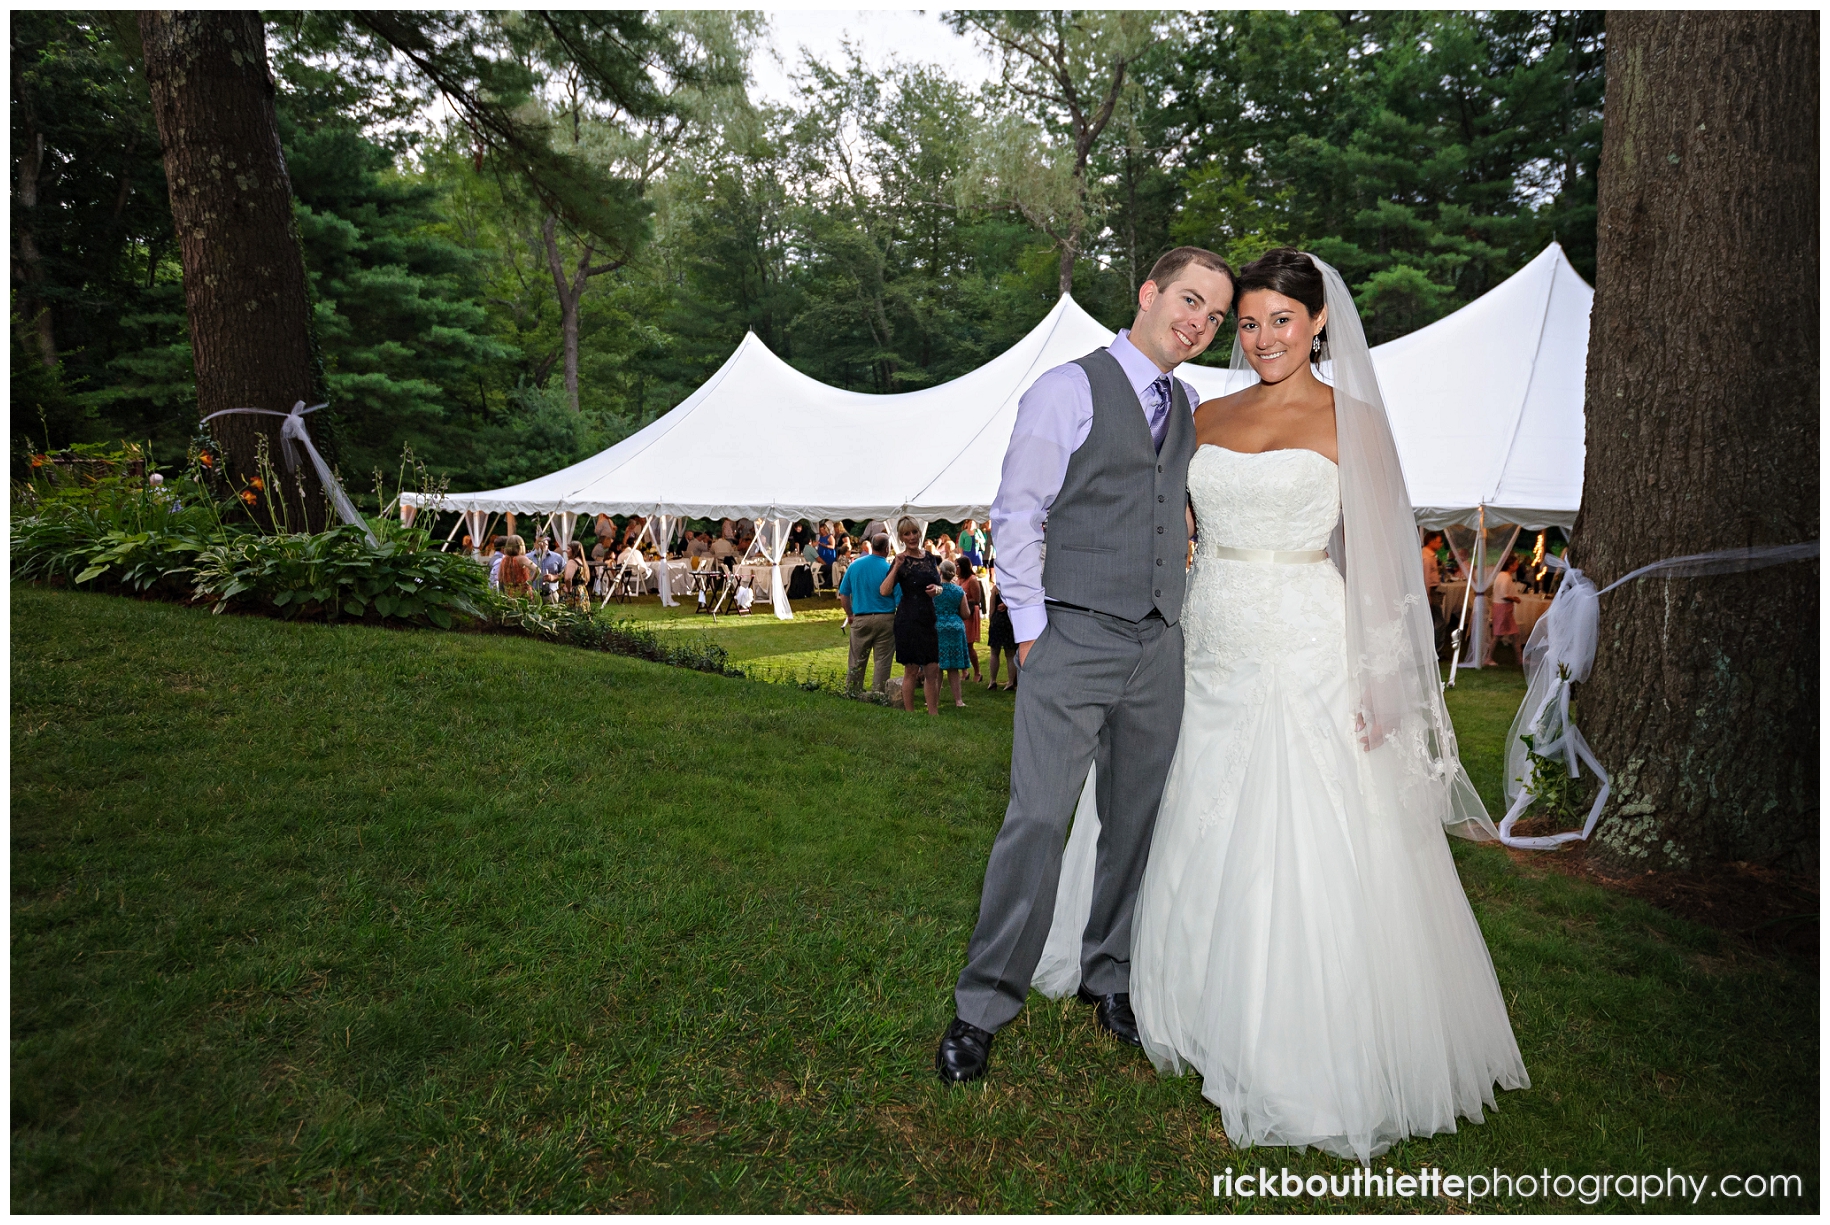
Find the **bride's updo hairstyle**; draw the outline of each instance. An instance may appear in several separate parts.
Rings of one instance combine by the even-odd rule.
[[[1253,291],[1268,290],[1301,303],[1313,320],[1325,307],[1326,295],[1323,275],[1309,256],[1293,248],[1273,248],[1240,270],[1235,285],[1234,303],[1236,311],[1246,294]],[[1325,325],[1318,337],[1322,345],[1319,351],[1311,350],[1311,361],[1318,364],[1328,357],[1328,330]]]

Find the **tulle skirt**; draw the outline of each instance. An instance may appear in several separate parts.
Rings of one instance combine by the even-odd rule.
[[[1137,905],[1130,990],[1146,1051],[1161,1073],[1198,1072],[1235,1145],[1304,1145],[1365,1162],[1401,1138],[1455,1131],[1457,1117],[1481,1122],[1495,1090],[1529,1085],[1487,948],[1459,880],[1441,823],[1432,816],[1391,810],[1379,797],[1398,793],[1378,776],[1387,754],[1362,751],[1352,735],[1344,658],[1319,646],[1274,660],[1189,659],[1184,719]]]

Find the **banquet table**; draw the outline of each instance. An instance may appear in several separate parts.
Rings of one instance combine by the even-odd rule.
[[[1551,603],[1551,596],[1541,594],[1527,593],[1520,596],[1519,602],[1515,607],[1515,621],[1521,636],[1521,642],[1527,641],[1532,629]]]
[[[1532,629],[1551,603],[1551,595],[1524,592],[1515,606],[1514,616],[1521,644],[1528,639]],[[1430,590],[1446,625],[1453,626],[1460,620],[1467,584],[1465,580],[1438,584]]]
[[[739,580],[747,576],[752,578],[756,599],[763,600],[772,598],[772,567],[767,561],[754,561],[739,565],[736,572]],[[793,568],[806,565],[804,558],[797,554],[784,557],[781,566],[784,584],[791,581]]]
[[[670,589],[675,597],[692,594],[692,585],[688,563],[683,559],[670,559],[667,564],[670,578]],[[648,592],[659,593],[659,577],[660,563],[656,560],[649,560],[650,574],[644,587]]]

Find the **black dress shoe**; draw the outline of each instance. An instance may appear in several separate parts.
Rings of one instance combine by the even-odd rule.
[[[987,1070],[989,1050],[994,1034],[967,1023],[956,1017],[939,1045],[935,1060],[936,1069],[943,1081],[950,1083],[962,1083],[981,1078]]]
[[[1096,995],[1083,986],[1077,990],[1077,997],[1081,1002],[1094,1005],[1096,1010],[1096,1021],[1099,1027],[1121,1042],[1134,1047],[1142,1046],[1135,1017],[1131,1006],[1128,992]]]

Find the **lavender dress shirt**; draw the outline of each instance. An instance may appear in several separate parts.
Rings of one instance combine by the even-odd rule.
[[[1083,369],[1072,361],[1044,372],[1021,398],[1012,435],[1002,467],[1000,487],[991,509],[992,536],[997,546],[997,584],[1009,609],[1014,637],[1020,644],[1039,638],[1047,620],[1042,581],[1042,546],[1047,513],[1062,485],[1071,455],[1084,443],[1090,432],[1093,410],[1090,385]],[[1139,399],[1139,410],[1149,416],[1142,397],[1146,388],[1164,373],[1128,340],[1128,330],[1121,330],[1108,350],[1119,363]],[[1200,402],[1200,394],[1183,380],[1182,385],[1191,409]]]

